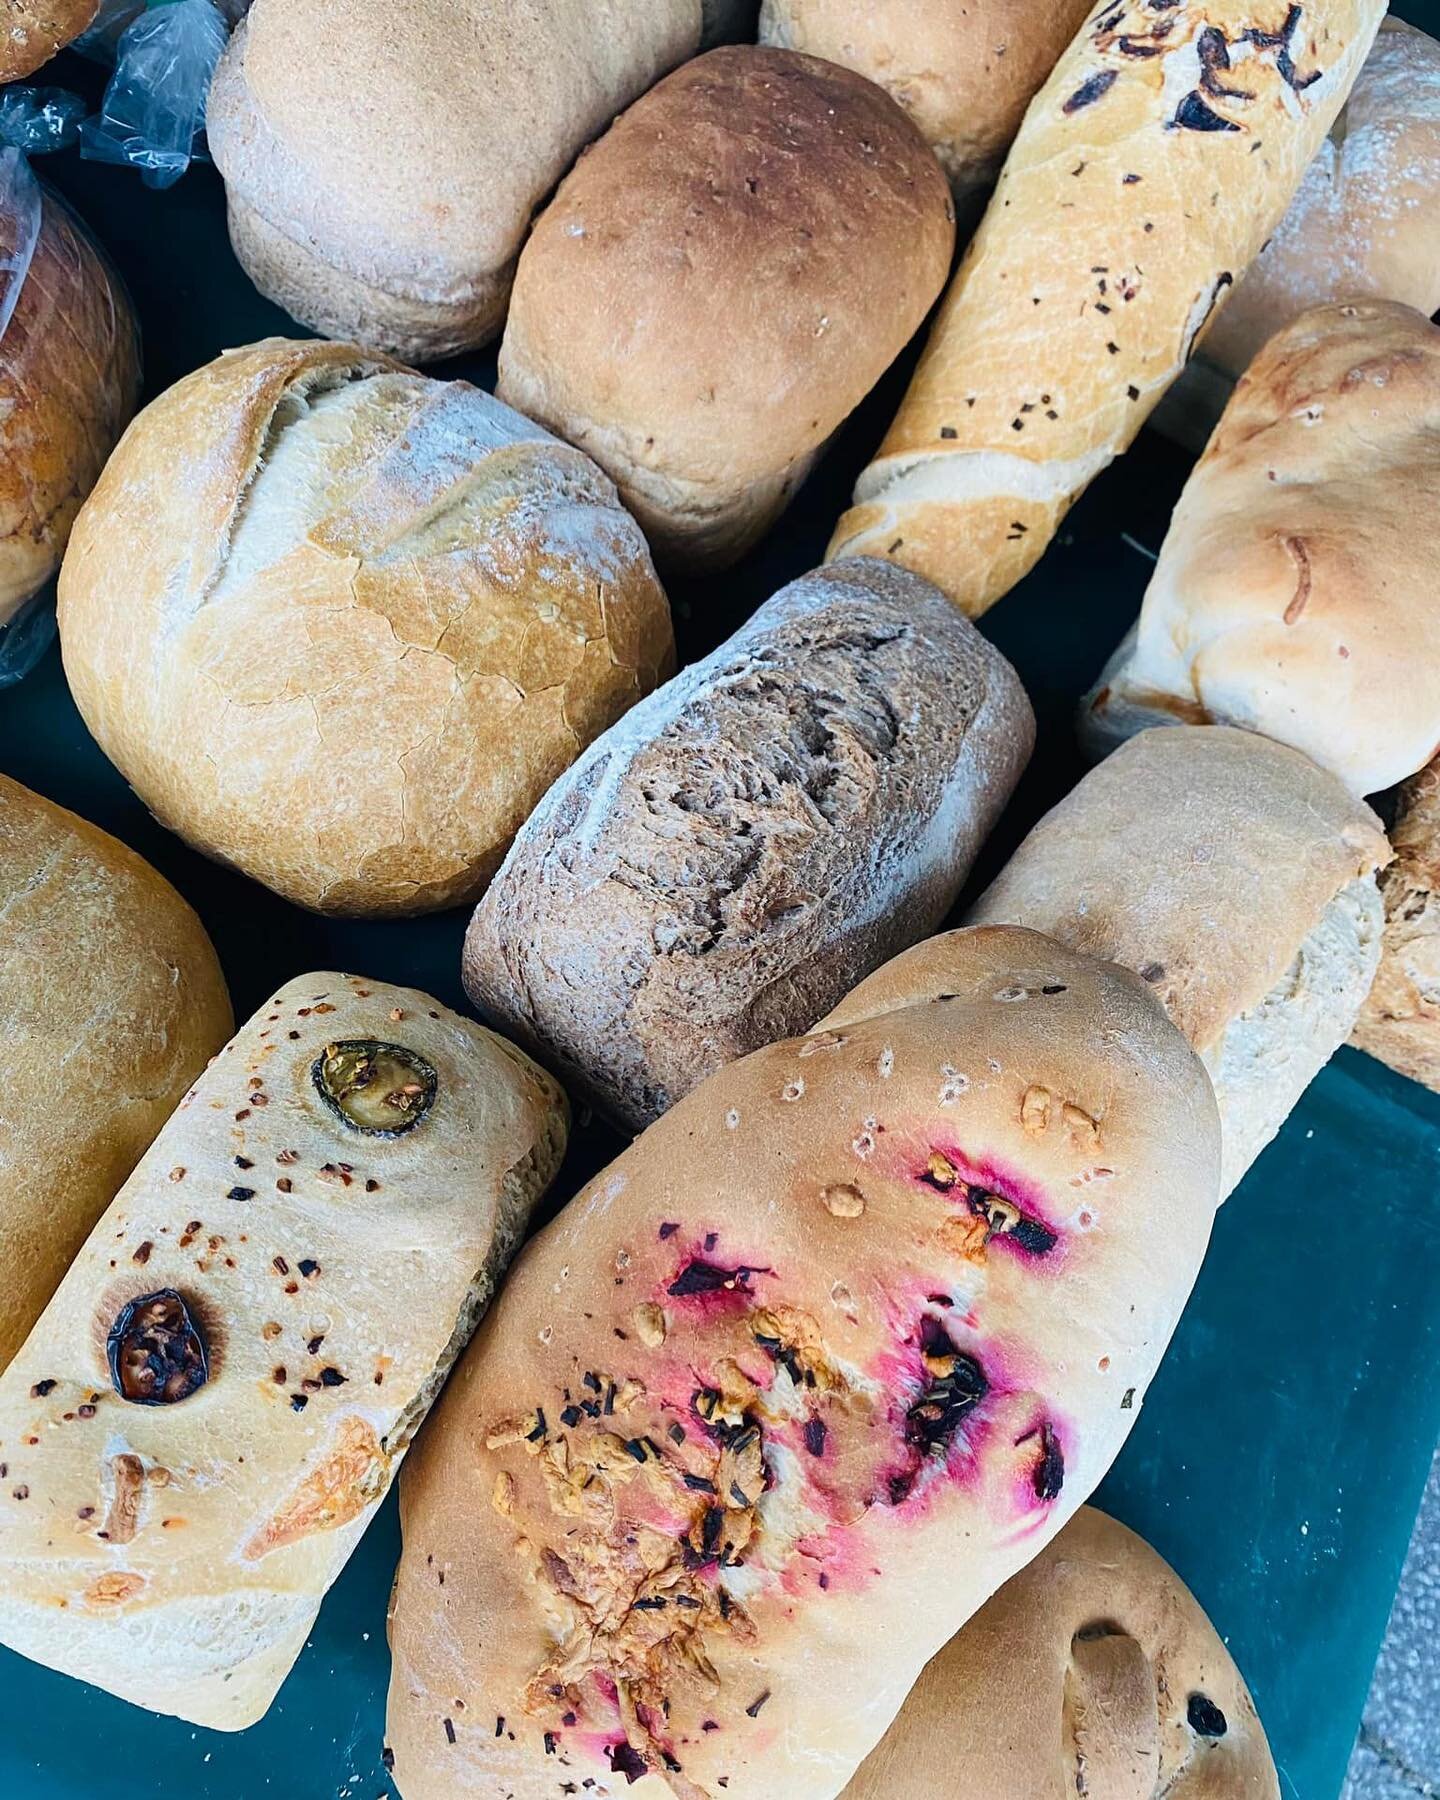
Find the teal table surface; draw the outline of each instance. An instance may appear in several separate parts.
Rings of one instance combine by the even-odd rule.
[[[1209,1256],[1165,1364],[1099,1501],[1151,1540],[1196,1591],[1248,1677],[1272,1742],[1286,1800],[1337,1800],[1440,1421],[1440,1099],[1347,1049],[1326,1069],[1220,1215]],[[233,1737],[150,1715],[0,1651],[0,1794],[7,1800],[263,1800],[377,1800],[394,1792],[381,1761],[387,1661],[383,1619],[400,1536],[392,1496],[323,1606],[312,1640],[267,1718]],[[0,696],[0,770],[92,819],[143,852],[194,904],[214,937],[242,1018],[282,981],[311,967],[338,967],[421,986],[463,1008],[458,972],[463,913],[379,925],[318,919],[196,856],[158,826],[87,736],[53,650],[31,678]],[[1088,492],[1039,567],[982,625],[1017,666],[1035,703],[1040,733],[1035,759],[969,886],[976,893],[1035,818],[1083,773],[1072,739],[1072,707],[1135,612],[1188,461],[1150,432]],[[67,153],[44,170],[93,225],[129,282],[143,323],[150,394],[232,345],[296,327],[252,290],[227,246],[222,191],[213,170],[198,166],[168,193],[148,192],[130,172],[83,164]],[[682,658],[705,654],[781,584],[819,560],[831,524],[903,390],[908,357],[844,429],[780,528],[735,572],[671,587]],[[583,1122],[551,1199],[556,1206],[620,1147],[608,1128]],[[493,353],[437,370],[493,383]],[[1440,0],[1417,0],[1399,11],[1440,34]],[[67,57],[54,76],[93,89],[94,73]]]

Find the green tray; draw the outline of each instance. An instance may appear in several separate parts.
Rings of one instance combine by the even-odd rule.
[[[1440,1100],[1347,1049],[1323,1074],[1220,1215],[1211,1252],[1167,1360],[1099,1501],[1150,1539],[1191,1584],[1236,1655],[1264,1716],[1288,1800],[1336,1800],[1440,1423],[1435,1347],[1440,1329]],[[266,1720],[233,1737],[150,1715],[0,1651],[0,1793],[7,1800],[264,1800],[376,1800],[393,1792],[381,1761],[387,1659],[383,1618],[399,1542],[393,1497],[325,1602],[311,1642]],[[242,1017],[292,974],[330,965],[421,986],[459,1007],[460,913],[408,923],[360,924],[319,920],[195,856],[154,822],[92,742],[75,712],[54,650],[27,682],[0,696],[0,769],[99,823],[144,853],[194,903],[214,937]],[[983,625],[1018,668],[1035,703],[1041,733],[1035,760],[970,885],[975,893],[1038,815],[1083,773],[1071,732],[1072,705],[1135,612],[1151,565],[1134,545],[1157,547],[1188,465],[1178,450],[1150,434],[1088,493],[1038,570]],[[199,167],[168,193],[149,193],[130,172],[83,164],[67,154],[44,171],[94,225],[129,282],[143,320],[151,394],[227,347],[296,328],[252,290],[227,247],[219,180]],[[726,636],[775,588],[817,561],[854,476],[892,413],[907,372],[898,368],[849,425],[774,536],[736,572],[672,587],[682,657],[693,660]],[[619,1139],[595,1123],[577,1128],[555,1205],[618,1150]],[[492,384],[494,356],[467,359],[443,370]],[[1402,7],[1412,21],[1440,33],[1440,3]],[[68,58],[53,78],[93,87],[94,73]]]

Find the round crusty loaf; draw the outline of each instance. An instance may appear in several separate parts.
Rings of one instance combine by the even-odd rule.
[[[1360,795],[1388,788],[1426,765],[1440,743],[1440,610],[1434,603],[1434,571],[1440,543],[1440,329],[1404,305],[1365,301],[1315,308],[1271,339],[1242,379],[1176,508],[1137,622],[1082,705],[1081,735],[1097,753],[1150,724],[1215,721],[1241,726],[1301,749]]]
[[[1440,1092],[1440,761],[1439,757],[1402,786],[1397,796],[1395,821],[1390,835],[1395,859],[1380,877],[1385,914],[1383,948],[1378,972],[1351,1041],[1401,1073]]]
[[[884,87],[913,120],[935,152],[963,209],[972,208],[995,178],[1027,106],[1089,11],[1089,0],[1046,0],[1040,7],[1028,0],[831,0],[763,0],[760,41],[813,54],[844,65]]]
[[[517,827],[556,776],[588,742],[669,671],[674,653],[668,611],[640,531],[591,461],[467,383],[432,381],[350,346],[272,340],[221,357],[167,391],[135,420],[80,517],[61,578],[60,617],[65,665],[77,703],[96,738],[160,819],[197,846],[315,910],[374,915],[420,912],[478,898]]]
[[[1252,733],[1217,726],[1143,731],[1093,771],[1035,827],[970,914],[970,922],[1026,925],[1084,952],[1139,972],[1208,1067],[1222,1120],[1222,1193],[1229,1192],[1284,1121],[1315,1074],[1349,1035],[1374,977],[1381,948],[1382,908],[1375,873],[1391,856],[1378,818],[1337,780],[1299,753]]]
[[[302,321],[328,334],[426,361],[478,345],[495,334],[503,318],[515,259],[534,210],[584,145],[622,106],[698,47],[701,28],[700,0],[411,0],[401,10],[364,0],[256,0],[218,66],[206,111],[209,143],[225,181],[232,242],[256,286]]]
[[[243,1729],[263,1714],[306,1639],[323,1596],[359,1540],[564,1154],[567,1109],[560,1089],[519,1051],[414,990],[329,972],[292,980],[252,1017],[206,1071],[100,1220],[0,1386],[0,1642],[142,1706],[219,1729]]]
[[[1228,1651],[1198,1603],[1171,1568],[1141,1538],[1098,1510],[1085,1507],[1035,1561],[1009,1582],[927,1667],[894,1724],[851,1782],[842,1800],[1222,1800],[1280,1800],[1278,1778],[1255,1706]]]
[[[560,1785],[639,1780],[686,1800],[825,1800],[840,1790],[887,1727],[926,1662],[995,1589],[1041,1548],[1092,1489],[1123,1442],[1199,1267],[1217,1198],[1219,1128],[1205,1071],[1138,978],[1027,932],[997,928],[957,932],[913,949],[868,979],[811,1035],[765,1048],[715,1074],[649,1129],[530,1245],[449,1387],[401,1488],[404,1547],[394,1603],[388,1733],[404,1800],[551,1800]]]
[[[99,0],[6,0],[5,18],[0,27],[0,83],[16,80],[34,72],[62,47],[86,30],[97,13]]]
[[[500,395],[591,453],[613,477],[661,557],[686,566],[714,566],[734,559],[778,516],[828,437],[871,388],[923,319],[949,271],[954,211],[944,179],[917,130],[880,88],[845,69],[790,52],[748,46],[716,50],[677,70],[634,105],[582,159],[538,220],[521,256],[500,359]]]
[[[0,1040],[6,1047],[4,1098],[0,1110],[0,1234],[7,1270],[0,1310],[0,1370],[9,1362],[52,1294],[81,1243],[182,1095],[233,1028],[229,999],[214,951],[198,919],[171,886],[125,844],[0,775]]]
[[[139,385],[139,342],[129,303],[117,276],[74,214],[51,193],[42,191],[17,151],[0,151],[0,265],[24,265],[17,293],[11,281],[0,280],[0,628],[56,572],[76,513],[135,407]]]
[[[605,1110],[639,1129],[725,1062],[806,1028],[873,967],[938,927],[1027,761],[1035,730],[1029,704],[1011,666],[923,579],[873,560],[858,560],[790,583],[709,658],[688,668],[609,730],[555,785],[522,829],[468,930],[463,971],[469,996],[507,1032],[537,1047]]]

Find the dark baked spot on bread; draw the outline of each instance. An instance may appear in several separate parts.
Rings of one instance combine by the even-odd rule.
[[[172,1287],[134,1298],[121,1308],[107,1335],[107,1352],[113,1388],[120,1397],[132,1403],[151,1406],[176,1403],[189,1397],[209,1380],[209,1354],[204,1333],[186,1300]]]
[[[920,1325],[921,1358],[929,1378],[919,1398],[906,1410],[904,1443],[926,1456],[945,1454],[960,1426],[989,1392],[989,1384],[978,1359],[958,1349],[940,1322],[926,1314]]]
[[[697,1258],[688,1261],[665,1290],[670,1296],[680,1298],[714,1294],[745,1294],[749,1292],[750,1277],[757,1274],[768,1274],[773,1272],[741,1265],[729,1268]]]
[[[1059,1240],[1057,1234],[1017,1200],[988,1186],[963,1180],[956,1165],[944,1151],[931,1150],[925,1169],[917,1177],[922,1183],[963,1203],[969,1216],[982,1224],[985,1229],[971,1251],[982,1251],[996,1236],[1002,1236],[1029,1255],[1045,1256],[1055,1248]]]
[[[1219,1739],[1227,1734],[1228,1723],[1224,1712],[1205,1694],[1197,1691],[1190,1695],[1187,1702],[1187,1721],[1191,1729],[1199,1736],[1212,1739]]]
[[[1117,78],[1117,72],[1113,70],[1102,70],[1086,79],[1067,99],[1062,106],[1062,113],[1071,115],[1098,101],[1108,92]]]

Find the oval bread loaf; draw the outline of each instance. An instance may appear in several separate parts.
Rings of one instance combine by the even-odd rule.
[[[223,356],[166,391],[135,420],[81,516],[62,575],[59,616],[67,676],[88,727],[161,821],[210,855],[235,865],[298,904],[329,912],[376,915],[424,912],[479,897],[521,821],[572,757],[674,665],[669,611],[640,531],[591,461],[475,387],[427,379],[354,347],[273,339]]]
[[[713,655],[688,668],[609,731],[554,786],[523,828],[467,932],[464,971],[468,994],[504,1028],[552,1059],[601,1107],[636,1128],[647,1124],[716,1068],[761,1045],[806,1029],[870,969],[939,926],[1028,759],[1035,731],[1029,704],[1011,666],[923,579],[873,560],[859,560],[791,582]]]
[[[1101,1512],[1086,1506],[1028,1567],[1014,1576],[926,1668],[898,1718],[842,1795],[845,1800],[1072,1800],[1279,1800],[1279,1781],[1253,1701],[1224,1643],[1180,1578],[1141,1538]]]
[[[240,1729],[262,1716],[305,1641],[323,1596],[360,1538],[448,1369],[485,1306],[565,1148],[566,1107],[558,1087],[517,1050],[413,990],[326,972],[292,980],[252,1017],[202,1077],[105,1213],[0,1386],[0,1642],[145,1707],[220,1729]]]
[[[0,775],[0,1039],[6,1046],[4,1099],[0,1114],[0,1232],[7,1259],[0,1315],[0,1370],[14,1355],[92,1227],[193,1080],[230,1035],[234,1020],[215,952],[198,919],[172,887],[133,851],[92,825]]]
[[[1400,1073],[1440,1092],[1440,762],[1438,758],[1400,787],[1391,837],[1395,859],[1380,877],[1385,923],[1381,962],[1351,1041]]]
[[[58,50],[86,30],[96,15],[99,0],[7,0],[5,21],[0,27],[0,83],[17,80],[34,72]]]
[[[566,1781],[618,1787],[644,1778],[686,1800],[822,1800],[839,1792],[890,1722],[925,1663],[1007,1576],[1036,1554],[1095,1485],[1123,1441],[1199,1268],[1217,1198],[1219,1128],[1205,1071],[1138,978],[1021,930],[956,932],[909,951],[865,982],[814,1033],[757,1051],[691,1092],[591,1183],[529,1247],[447,1392],[402,1487],[403,1554],[394,1605],[388,1735],[404,1800],[540,1800]]]

